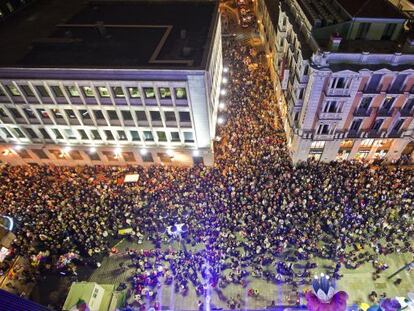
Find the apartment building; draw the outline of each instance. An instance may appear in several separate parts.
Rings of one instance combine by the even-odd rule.
[[[288,144],[293,162],[304,161],[311,157],[323,161],[361,159],[370,160],[377,159],[396,160],[404,153],[412,152],[414,105],[414,41],[407,28],[407,17],[386,0],[294,0],[286,1],[262,0],[257,2],[258,22],[261,35],[266,44],[266,50],[276,89],[287,135]]]
[[[221,33],[217,2],[207,1],[188,2],[170,1],[145,2],[135,1],[93,1],[71,0],[70,4],[54,0],[32,4],[29,12],[22,12],[14,17],[20,21],[12,28],[5,24],[0,30],[0,37],[4,43],[0,52],[0,161],[16,164],[28,163],[81,164],[148,164],[159,163],[185,165],[202,162],[210,166],[214,160],[212,144],[214,138],[222,71]]]

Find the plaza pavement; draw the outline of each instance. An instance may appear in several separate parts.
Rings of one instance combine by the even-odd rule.
[[[374,290],[380,295],[385,292],[388,297],[399,296],[406,296],[407,292],[414,290],[414,271],[403,271],[389,281],[387,277],[409,262],[413,260],[413,256],[409,254],[391,254],[386,256],[380,256],[381,260],[389,265],[388,269],[381,273],[381,277],[374,282],[372,278],[373,269],[371,263],[366,263],[355,270],[343,268],[339,271],[343,276],[337,284],[337,288],[346,291],[349,295],[349,305],[368,301],[368,294]],[[249,285],[246,289],[236,285],[230,285],[221,291],[226,298],[241,296],[243,301],[241,310],[265,309],[273,300],[279,305],[294,305],[298,297],[302,305],[307,304],[301,295],[294,292],[290,285],[277,285],[249,276]],[[129,285],[128,278],[133,275],[135,269],[129,268],[122,272],[119,262],[130,263],[128,257],[123,255],[112,255],[104,258],[101,266],[91,276],[89,280],[100,283],[118,284],[123,282]],[[190,290],[186,298],[179,294],[175,294],[172,286],[163,285],[157,297],[164,307],[170,310],[197,310],[197,302],[203,297],[197,297],[193,288],[190,283]],[[312,270],[313,274],[325,273],[335,266],[331,260],[316,258],[311,261],[318,263],[318,268]],[[116,246],[122,253],[127,247],[135,249],[150,249],[154,246],[147,241],[140,245],[123,240]],[[212,289],[212,302],[215,306],[228,309],[226,302],[220,300],[216,292]],[[258,299],[248,297],[247,288],[258,288],[260,295]],[[299,286],[299,291],[306,291],[310,286]],[[398,278],[402,279],[401,284],[397,286],[393,283]],[[179,249],[179,243],[173,243],[173,249]],[[268,269],[274,269],[270,265]],[[163,248],[168,247],[164,244]]]

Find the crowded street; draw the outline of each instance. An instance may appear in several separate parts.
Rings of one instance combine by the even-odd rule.
[[[87,166],[77,167],[32,165],[16,166],[0,164],[0,214],[12,216],[16,221],[16,239],[13,245],[13,258],[19,256],[33,263],[22,282],[42,282],[42,274],[57,271],[82,279],[78,271],[83,266],[94,267],[94,281],[99,281],[98,274],[107,281],[115,277],[98,272],[112,260],[116,260],[115,274],[128,291],[127,304],[137,310],[159,309],[165,305],[181,310],[210,310],[213,304],[229,310],[299,303],[303,291],[310,283],[315,273],[324,271],[337,280],[340,288],[344,274],[364,269],[363,277],[373,284],[379,280],[390,283],[394,294],[401,288],[411,288],[410,277],[395,277],[392,281],[384,281],[391,273],[386,257],[403,258],[399,264],[413,259],[414,171],[397,165],[372,165],[364,162],[350,161],[324,163],[311,160],[292,166],[284,134],[279,126],[277,101],[263,55],[235,37],[223,38],[225,74],[228,80],[219,113],[224,122],[218,126],[214,152],[215,164],[211,167],[196,165],[192,167],[157,166]],[[296,294],[287,301],[275,294],[279,288]],[[59,257],[73,253],[74,260],[66,266],[59,265]],[[122,179],[129,174],[139,174],[137,183],[123,183]],[[10,268],[9,261],[0,266],[3,275]],[[184,224],[183,231],[176,235],[177,224]],[[130,229],[127,236],[118,234],[124,228]]]

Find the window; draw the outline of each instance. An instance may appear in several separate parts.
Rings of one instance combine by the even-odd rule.
[[[9,110],[14,118],[18,119],[19,118],[23,118],[22,116],[16,108],[9,108]]]
[[[94,113],[96,119],[101,120],[105,120],[104,116],[101,110],[93,110],[93,114]]]
[[[106,140],[115,140],[115,139],[111,131],[110,130],[106,130],[104,131],[106,136]]]
[[[369,31],[371,24],[369,23],[360,23],[359,26],[358,31],[356,36],[356,40],[362,40],[366,39],[366,37]]]
[[[93,152],[95,153],[88,153],[89,158],[93,161],[100,161],[100,158],[97,152]]]
[[[47,131],[43,128],[40,128],[39,130],[42,135],[44,139],[48,139],[50,140],[51,138]]]
[[[37,109],[37,111],[41,116],[43,119],[50,119],[50,117],[46,110],[42,109]]]
[[[151,153],[149,152],[145,153],[147,154],[141,154],[141,157],[144,162],[153,162],[153,158]]]
[[[327,113],[336,113],[338,110],[339,106],[337,102],[338,101],[328,101],[325,106],[324,108],[324,112]]]
[[[126,97],[125,96],[125,95],[122,89],[122,87],[112,87],[112,90],[115,96],[115,97],[120,98]],[[132,95],[131,97],[133,97]],[[139,96],[139,93],[138,94]]]
[[[126,134],[123,130],[119,130],[117,131],[118,135],[118,138],[119,140],[124,141],[128,140]]]
[[[115,121],[119,120],[117,113],[115,110],[107,110],[108,115],[110,119],[111,120],[115,120]]]
[[[143,121],[148,122],[145,111],[136,111],[137,120],[139,121]]]
[[[77,88],[75,87],[77,86],[67,86],[66,88],[68,92],[71,97],[79,97],[80,95],[80,94]]]
[[[16,150],[16,151],[21,158],[24,159],[30,159],[32,158],[28,152],[27,150],[23,149],[21,150]]]
[[[313,141],[311,145],[311,149],[323,149],[325,146],[325,141]]]
[[[23,108],[23,110],[26,115],[29,119],[36,119],[36,117],[32,109],[28,108]]]
[[[194,142],[193,133],[191,132],[184,132],[184,141],[188,143],[189,142]]]
[[[358,131],[362,122],[362,119],[357,119],[353,120],[353,121],[351,125],[350,130],[356,132]]]
[[[90,120],[91,118],[91,117],[88,111],[86,110],[79,110],[79,112],[83,120]]]
[[[336,88],[344,88],[345,86],[345,78],[341,78],[343,77],[339,78],[338,77]]]
[[[5,96],[5,94],[1,88],[0,89],[0,96]]]
[[[132,137],[132,141],[140,141],[140,137],[138,131],[132,131],[134,130],[130,131],[130,133]]]
[[[73,160],[83,160],[83,159],[79,151],[75,150],[74,150],[70,152],[70,155]]]
[[[80,136],[82,140],[88,140],[89,138],[87,135],[86,131],[81,129],[78,130]]]
[[[2,108],[0,108],[0,117],[7,118],[8,118],[8,116]]]
[[[191,122],[190,113],[188,112],[179,112],[180,123],[181,122]]]
[[[389,111],[391,108],[395,99],[395,97],[387,96],[385,99],[381,109],[386,110],[384,111]]]
[[[144,140],[147,141],[154,141],[154,139],[151,131],[145,131],[143,132],[144,136]]]
[[[60,87],[56,85],[53,85],[49,87],[51,88],[53,92],[56,97],[64,97],[64,95],[61,88]]]
[[[101,140],[101,137],[98,130],[91,130],[92,135],[92,139],[95,140]]]
[[[140,96],[140,92],[138,87],[128,87],[128,91],[131,98],[139,98]]]
[[[363,97],[360,104],[359,109],[365,110],[369,109],[370,103],[371,105],[372,97]]]
[[[178,88],[174,88],[175,96],[176,99],[187,99],[187,97],[186,88],[182,87],[176,87]]]
[[[154,88],[150,87],[147,87],[143,88],[145,96],[145,98],[150,99],[154,99],[155,97],[155,93]]]
[[[376,119],[372,127],[373,132],[374,131],[378,131],[381,127],[383,123],[384,119]]]
[[[53,132],[57,140],[58,139],[62,139],[64,138],[63,136],[58,129],[52,129]]]
[[[11,84],[6,86],[10,93],[14,96],[19,96],[21,95],[19,91],[15,85]]]
[[[383,76],[382,74],[373,74],[367,86],[366,91],[368,93],[376,93]]]
[[[166,87],[160,87],[159,90],[159,94],[161,99],[171,99],[171,92],[170,88]]]
[[[24,130],[28,133],[29,137],[33,139],[37,139],[39,138],[35,131],[31,128],[24,128]]]
[[[110,96],[109,92],[107,88],[102,86],[99,86],[98,89],[99,93],[101,97],[110,97]]]
[[[92,88],[88,86],[84,86],[82,87],[84,95],[87,97],[93,97],[94,95]]]
[[[329,125],[327,124],[320,124],[318,129],[317,133],[321,135],[325,135],[329,134]]]
[[[5,128],[1,128],[4,133],[5,134],[7,138],[13,138],[12,134]]]
[[[31,149],[31,150],[38,158],[43,159],[49,159],[45,152],[43,150],[39,149]]]
[[[26,137],[22,131],[18,128],[14,128],[14,130],[18,138],[24,138]]]
[[[61,111],[57,109],[53,109],[51,110],[53,114],[56,119],[63,119],[63,116],[61,112],[59,112]]]
[[[135,158],[133,152],[124,152],[123,151],[122,156],[126,162],[135,162]]]
[[[73,131],[71,130],[73,129],[66,129],[64,130],[65,134],[65,135],[68,139],[73,140],[77,138]]]
[[[171,111],[166,111],[167,112],[164,112],[166,122],[167,121],[176,121],[175,112]]]
[[[70,120],[71,119],[77,119],[77,118],[73,110],[69,109],[65,109],[65,111],[66,113]]]
[[[35,96],[32,90],[29,85],[21,85],[20,88],[23,89],[23,93],[24,92],[26,96],[30,97],[34,97]]]
[[[399,132],[405,120],[406,119],[399,119],[395,124],[392,130],[392,132],[396,132],[395,133]]]
[[[172,132],[170,133],[171,137],[171,141],[173,142],[177,142],[181,141],[180,138],[179,132]]]
[[[129,111],[126,110],[122,110],[121,113],[124,120],[127,121],[133,120],[132,115]]]
[[[414,98],[410,98],[412,99],[407,100],[406,104],[404,106],[403,110],[409,112],[413,109],[414,105]]]
[[[42,97],[48,97],[50,96],[45,87],[41,85],[36,85],[38,86],[35,86],[37,90],[41,96]]]
[[[383,34],[381,38],[381,40],[391,40],[392,37],[394,33],[397,26],[397,24],[393,23],[388,23],[385,28]]]
[[[151,120],[154,121],[162,121],[161,117],[160,112],[156,111],[150,111]]]
[[[161,142],[166,142],[167,140],[165,132],[161,131],[157,131],[158,141]]]

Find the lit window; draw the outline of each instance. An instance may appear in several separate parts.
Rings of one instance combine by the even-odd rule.
[[[118,135],[118,139],[122,141],[128,140],[127,139],[127,137],[124,131],[123,130],[119,130],[117,131]]]
[[[99,88],[98,86],[98,90],[101,97],[110,97],[110,95],[108,89],[105,87],[100,86]],[[92,94],[91,96],[93,96]]]
[[[371,147],[373,145],[374,141],[374,139],[366,139],[362,140],[362,141],[360,146],[363,147]]]
[[[159,94],[161,99],[171,99],[171,92],[170,88],[164,87],[160,87],[159,90]]]
[[[132,141],[140,141],[140,137],[138,131],[130,131],[130,133],[132,137]]]
[[[145,98],[150,99],[154,99],[155,97],[155,93],[154,88],[150,87],[148,87],[144,88],[144,90]]]
[[[194,140],[193,133],[191,132],[184,132],[184,141],[187,142],[194,142]]]
[[[72,130],[73,129],[65,129],[64,132],[65,130],[65,134],[67,138],[72,140],[77,138]]]
[[[181,141],[180,138],[179,132],[172,132],[170,133],[171,137],[171,141],[173,142],[177,142]]]
[[[113,87],[112,89],[115,96],[116,97],[120,98],[121,97],[125,97],[125,95],[122,89],[122,87]],[[139,96],[139,91],[138,93],[138,98]],[[133,97],[132,95],[131,97]]]
[[[139,88],[137,87],[128,87],[128,91],[130,95],[131,98],[139,98],[140,96]]]
[[[77,90],[76,86],[67,86],[66,88],[68,92],[71,97],[79,97],[80,95],[78,89]]]
[[[175,93],[176,100],[177,99],[187,99],[187,95],[186,90],[184,87],[179,87],[174,89]]]
[[[34,94],[32,90],[29,86],[30,85],[21,85],[20,87],[22,88],[24,93],[25,93],[26,96],[30,97],[34,97]]]
[[[325,146],[325,141],[314,141],[313,143],[312,141],[311,148],[312,149],[323,149]]]
[[[94,95],[92,88],[88,86],[83,86],[82,88],[85,96],[88,97],[93,97]]]
[[[143,132],[145,141],[154,141],[154,139],[151,131],[145,131]]]
[[[19,96],[21,95],[19,91],[15,85],[11,84],[6,86],[10,93],[14,96]]]
[[[37,90],[41,96],[42,97],[48,97],[50,96],[45,87],[41,85],[36,85],[38,86],[35,86]]]
[[[49,87],[51,88],[53,92],[56,97],[64,97],[64,95],[60,87],[56,85],[51,86]]]
[[[159,142],[166,142],[167,140],[165,132],[161,131],[157,131],[158,139]]]

